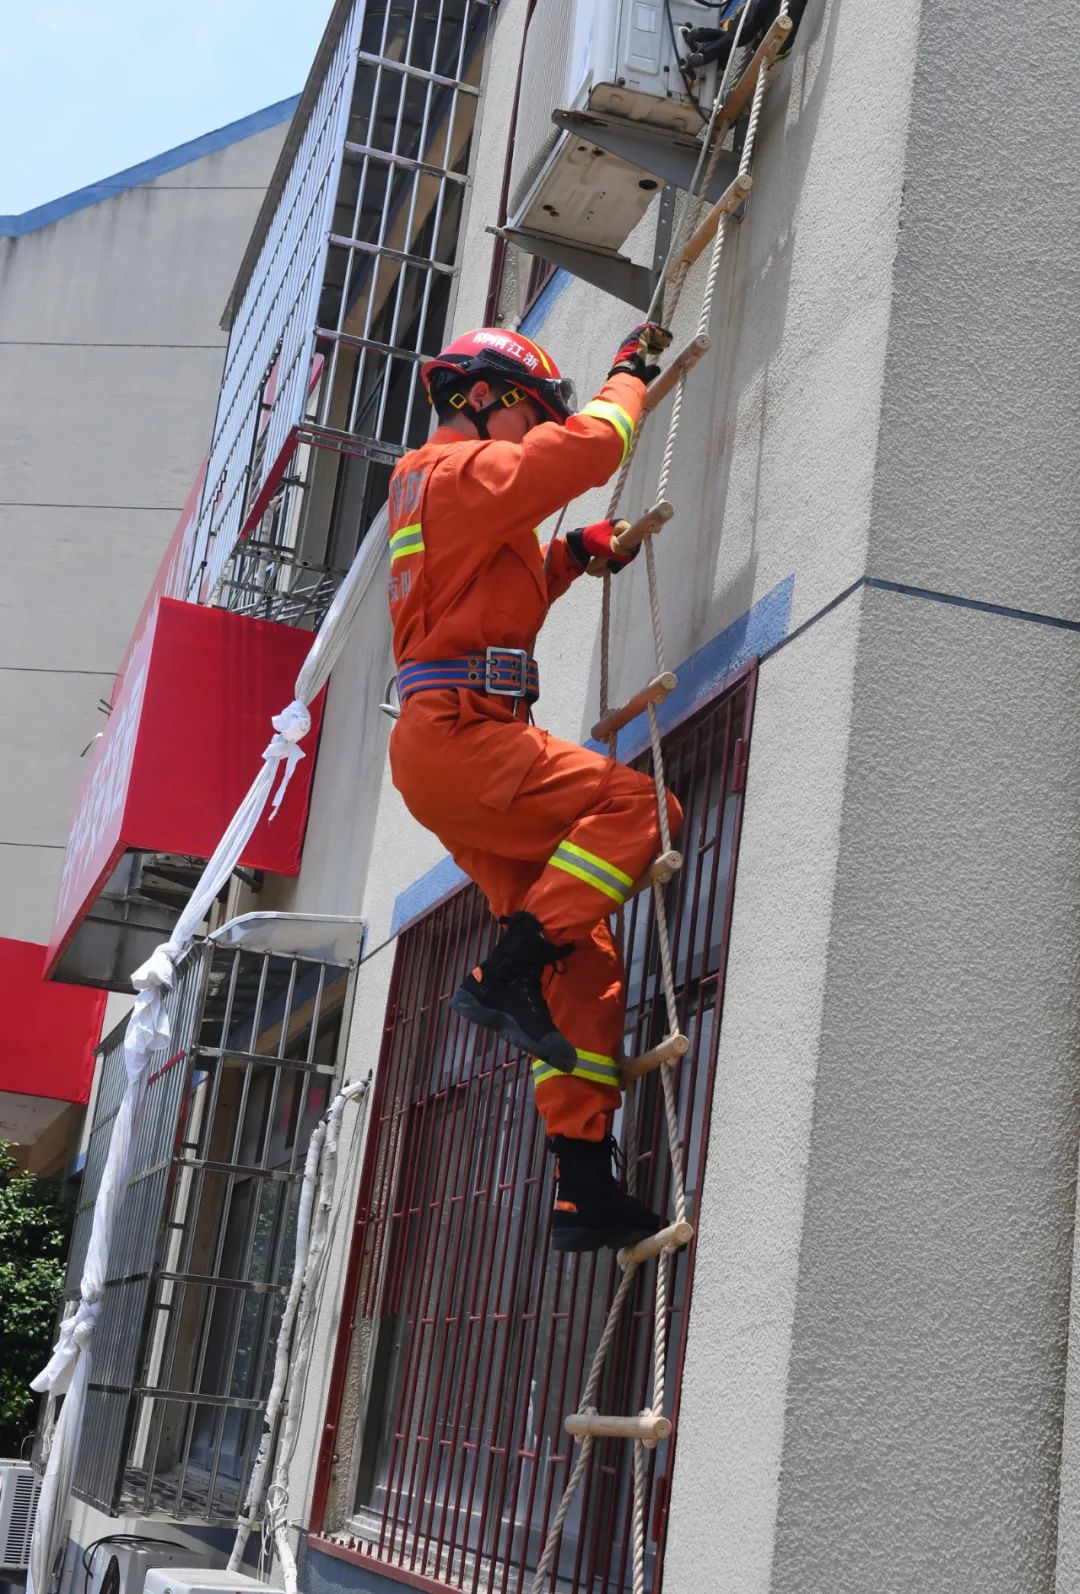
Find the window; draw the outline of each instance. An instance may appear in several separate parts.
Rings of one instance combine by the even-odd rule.
[[[211,515],[209,495],[201,507],[194,590],[227,607],[295,624],[319,624],[366,528],[384,500],[390,472],[400,455],[426,438],[431,418],[419,366],[443,344],[471,163],[472,140],[490,9],[485,0],[441,0],[437,6],[418,6],[410,0],[356,0],[330,20],[338,35],[321,80],[308,82],[286,147],[292,154],[276,208],[259,223],[242,275],[243,291],[233,321],[208,471],[221,504]]]
[[[487,950],[494,927],[480,893],[469,886],[400,935],[342,1317],[355,1315],[356,1333],[339,1343],[313,1515],[324,1536],[316,1543],[428,1587],[518,1589],[537,1559],[575,1459],[562,1419],[575,1406],[619,1273],[613,1255],[558,1257],[547,1250],[551,1177],[525,1065],[491,1037],[457,1022],[447,1002],[463,971]],[[691,1214],[704,1173],[754,676],[752,669],[665,738],[669,781],[685,804],[684,867],[667,888],[681,1027],[692,1043],[676,1077]],[[630,1447],[603,1440],[566,1524],[558,1567],[560,1591],[610,1591],[630,1588]],[[651,897],[643,894],[626,908],[628,974],[627,1055],[639,1053],[663,1038],[666,1022]],[[643,1269],[608,1362],[601,1408],[633,1412],[649,1402],[653,1288],[651,1266]],[[670,1166],[657,1076],[650,1075],[637,1086],[642,1192],[670,1211]],[[692,1251],[674,1264],[669,1323],[669,1415],[676,1416],[693,1266]],[[649,1453],[648,1576],[659,1575],[671,1445]],[[337,1407],[347,1377],[362,1411],[354,1457],[335,1460]],[[359,1546],[342,1551],[343,1534]]]
[[[193,949],[168,1000],[175,1053],[152,1059],[128,1187],[112,1248],[101,1320],[96,1333],[86,1423],[95,1440],[80,1449],[74,1484],[77,1495],[108,1512],[232,1522],[259,1443],[271,1376],[277,1321],[291,1273],[296,1209],[308,1139],[333,1087],[350,972],[335,964],[208,941]],[[125,1082],[122,1026],[103,1048],[101,1083],[68,1270],[68,1295],[77,1296],[105,1154]]]

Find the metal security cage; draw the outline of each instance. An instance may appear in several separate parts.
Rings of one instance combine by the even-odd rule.
[[[324,1521],[319,1545],[426,1589],[505,1591],[527,1586],[576,1457],[562,1420],[575,1405],[620,1272],[611,1254],[571,1257],[548,1253],[551,1175],[526,1069],[515,1052],[454,1018],[447,1001],[462,973],[489,948],[495,928],[480,893],[470,886],[402,934],[396,961],[345,1300],[354,1303],[355,1334],[338,1344],[313,1516]],[[692,1044],[675,1074],[690,1210],[696,1209],[704,1175],[739,836],[754,677],[752,670],[665,738],[667,778],[685,806],[684,867],[666,890],[681,1028]],[[631,1454],[616,1441],[599,1440],[586,1484],[571,1506],[551,1587],[574,1594],[611,1594],[631,1587]],[[634,1056],[660,1041],[667,1028],[652,898],[642,894],[626,907],[628,1005],[625,1051]],[[651,1266],[642,1269],[608,1359],[599,1409],[633,1414],[649,1403],[654,1304]],[[659,1081],[651,1074],[637,1085],[639,1192],[662,1211],[670,1210],[670,1163]],[[693,1252],[676,1259],[669,1291],[667,1416],[677,1417],[693,1270]],[[649,1453],[647,1586],[659,1587],[672,1445]],[[362,1415],[351,1468],[340,1454],[342,1401]]]
[[[350,8],[337,7],[320,55],[322,76],[306,90],[298,115],[307,117],[302,137],[292,140],[287,176],[233,320],[198,529],[190,594],[236,610],[294,624],[318,624],[356,550],[360,535],[383,500],[395,459],[426,436],[431,413],[419,377],[419,362],[443,342],[471,153],[489,5],[483,0],[357,0]]]
[[[126,1194],[110,1255],[102,1314],[94,1341],[85,1433],[73,1485],[79,1497],[109,1513],[209,1521],[232,1521],[256,1452],[271,1377],[275,1331],[291,1269],[298,1194],[308,1139],[332,1092],[338,1068],[351,967],[315,956],[226,944],[213,938],[196,945],[183,964],[168,1003],[173,1048],[152,1058]],[[122,1026],[107,1042],[101,1057],[101,1081],[68,1268],[67,1296],[76,1299],[112,1126],[126,1084]]]

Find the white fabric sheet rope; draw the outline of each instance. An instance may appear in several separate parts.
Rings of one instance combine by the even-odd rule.
[[[748,8],[743,9],[725,74],[710,116],[687,208],[667,255],[670,263],[695,228],[703,204],[698,196],[705,192],[718,160],[725,130],[717,124]],[[585,1435],[531,1582],[532,1594],[540,1594],[557,1583],[554,1571],[562,1532],[573,1498],[588,1470],[595,1440]],[[654,1304],[652,1404],[646,1415],[663,1415],[666,1387],[667,1285],[672,1249],[667,1247],[657,1259]],[[686,1219],[685,1172],[672,1066],[663,1062],[659,1068],[668,1140],[676,1223]],[[578,1407],[579,1414],[592,1414],[606,1357],[639,1264],[629,1263],[623,1269]],[[645,1527],[646,1443],[640,1439],[633,1440],[632,1588],[635,1594],[645,1594]],[[678,1028],[677,1000],[663,885],[653,882],[654,907],[669,1034]],[[662,746],[656,707],[649,705],[647,712],[662,852],[671,849]],[[676,385],[654,503],[666,497],[673,464],[687,378],[685,372]],[[729,220],[725,213],[714,238],[696,329],[698,334],[707,334]],[[645,539],[645,558],[657,673],[665,670],[665,650],[653,540]],[[604,572],[601,622],[600,715],[608,713],[611,612],[610,573]],[[739,168],[740,176],[749,173],[767,82],[768,67],[763,62],[756,79]],[[626,1159],[632,1181],[637,1158],[633,1083],[627,1089]],[[616,481],[607,516],[614,520],[646,416]],[[663,317],[672,317],[688,273],[686,267],[675,272]],[[660,312],[665,266],[646,319],[654,320]],[[777,15],[786,17],[790,0],[782,0]],[[609,744],[610,756],[616,756],[616,737]]]
[[[92,1359],[92,1337],[103,1303],[112,1241],[128,1181],[144,1103],[146,1076],[152,1054],[170,1042],[167,1002],[179,966],[231,875],[268,803],[275,814],[299,760],[305,755],[298,744],[311,729],[310,705],[327,681],[371,580],[388,558],[385,507],[373,522],[296,678],[294,700],[270,721],[274,733],[264,753],[262,766],[201,876],[171,935],[131,977],[137,996],[125,1031],[124,1054],[127,1084],[113,1127],[95,1206],[77,1309],[61,1326],[52,1358],[31,1387],[52,1397],[65,1396],[58,1420],[48,1439],[48,1456],[31,1543],[27,1584],[28,1594],[50,1594],[58,1568],[65,1514],[82,1431]]]

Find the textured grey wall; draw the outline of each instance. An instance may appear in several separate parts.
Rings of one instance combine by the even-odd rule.
[[[83,772],[80,751],[103,724],[96,700],[108,694],[138,611],[207,446],[224,354],[219,314],[287,126],[283,123],[19,237],[0,239],[0,338],[5,376],[0,392],[0,567],[0,673],[8,700],[17,702],[7,757],[0,767],[0,935],[44,941],[50,928],[73,799]]]

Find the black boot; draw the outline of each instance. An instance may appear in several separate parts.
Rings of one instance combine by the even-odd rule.
[[[557,946],[545,937],[540,923],[531,913],[517,912],[500,921],[507,930],[486,959],[462,983],[451,998],[450,1007],[466,1020],[499,1033],[504,1039],[563,1072],[572,1072],[577,1063],[576,1049],[557,1031],[541,989],[542,971],[572,953],[572,944]]]
[[[548,1139],[548,1146],[556,1155],[556,1196],[551,1228],[553,1249],[563,1252],[592,1252],[604,1247],[628,1247],[657,1232],[663,1225],[663,1219],[636,1198],[626,1193],[615,1180],[612,1166],[618,1151],[612,1135],[600,1141],[584,1141],[557,1135]]]

